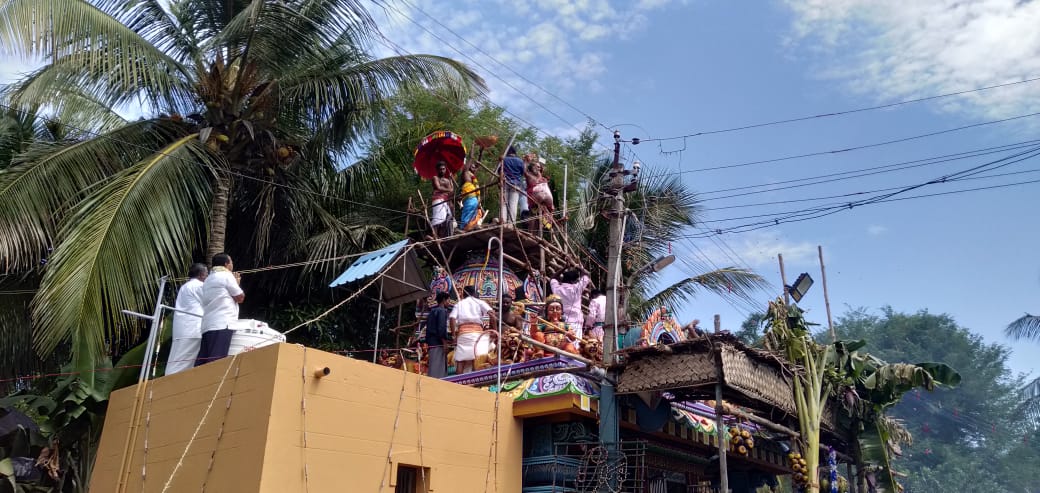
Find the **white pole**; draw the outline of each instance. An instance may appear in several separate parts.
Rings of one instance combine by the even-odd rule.
[[[498,241],[499,245],[499,275],[498,298],[498,305],[501,311],[503,307],[503,297],[505,285],[504,280],[504,249],[500,238],[490,237],[487,246],[489,253],[493,241]],[[501,351],[503,346],[502,331],[503,318],[500,312],[497,318],[497,329],[498,339],[496,343],[497,368],[496,369],[496,391],[501,393],[501,381],[502,377],[501,366]],[[500,233],[503,226],[500,226]]]
[[[379,332],[381,320],[381,311],[383,304],[382,295],[383,297],[383,286],[384,282],[382,278],[380,280],[380,289],[378,301],[377,314],[377,319],[375,325],[375,339],[373,353],[373,363],[377,363],[378,353]]]
[[[146,348],[144,359],[139,376],[139,384],[148,379],[148,371],[154,359],[154,349],[161,325],[163,308],[162,299],[168,278],[168,276],[163,276],[159,281],[159,288],[157,296],[155,308],[151,320],[151,325]]]
[[[566,160],[564,163],[563,192],[562,195],[562,203],[560,207],[562,211],[562,217],[567,217],[568,207],[567,197],[568,189],[568,169],[569,165]]]

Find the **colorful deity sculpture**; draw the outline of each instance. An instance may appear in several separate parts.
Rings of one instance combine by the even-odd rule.
[[[415,349],[424,359],[426,352],[422,345],[425,333],[425,321],[430,309],[436,305],[435,297],[438,292],[448,292],[454,297],[466,286],[474,286],[477,297],[497,307],[499,295],[499,265],[495,256],[488,257],[484,251],[473,251],[463,265],[450,274],[444,268],[434,267],[428,297],[416,305],[417,330],[407,345]],[[537,273],[521,279],[506,265],[502,270],[505,295],[523,294],[522,298],[513,302],[512,310],[518,320],[514,325],[520,332],[515,334],[507,327],[503,327],[503,339],[501,346],[503,364],[526,361],[535,357],[535,350],[520,339],[519,334],[530,334],[540,314],[543,299],[542,280]],[[485,367],[498,356],[493,352],[483,356],[478,364]],[[421,358],[416,366],[425,370],[425,360]],[[454,305],[454,301],[449,301],[449,307]],[[389,362],[398,363],[390,357]],[[449,367],[452,365],[449,352]],[[493,337],[489,334],[483,337]]]
[[[574,344],[576,333],[563,318],[563,302],[557,295],[550,295],[545,302],[543,315],[538,324],[538,331],[532,333],[532,338],[543,343],[573,354],[580,354]]]
[[[660,344],[670,344],[685,341],[687,337],[681,326],[667,307],[662,306],[653,312],[640,328],[628,330],[621,348],[650,346]]]

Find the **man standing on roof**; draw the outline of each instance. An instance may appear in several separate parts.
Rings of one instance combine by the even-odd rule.
[[[593,289],[590,294],[588,314],[585,320],[585,328],[586,332],[602,342],[604,335],[604,329],[606,306],[606,297],[602,290]]]
[[[505,207],[505,220],[509,222],[515,222],[518,217],[518,207],[520,207],[521,198],[525,197],[526,191],[526,185],[524,176],[525,164],[523,160],[517,156],[515,147],[510,146],[502,163],[502,178],[504,181],[504,199],[502,202]]]
[[[454,198],[455,186],[454,180],[449,172],[445,161],[437,161],[437,176],[432,179],[433,192],[432,199],[431,224],[438,238],[448,237],[452,234],[454,220],[452,203]]]
[[[425,340],[428,346],[428,376],[435,378],[442,378],[447,376],[446,357],[446,345],[448,341],[448,322],[449,312],[447,308],[448,301],[450,297],[448,292],[437,292],[436,299],[437,305],[431,309],[427,317]]]
[[[194,263],[189,270],[189,280],[182,285],[177,294],[172,323],[172,341],[171,348],[164,375],[171,375],[193,367],[199,351],[201,342],[201,323],[203,314],[202,295],[202,288],[209,272],[206,265],[201,263]]]
[[[577,339],[581,340],[584,323],[584,318],[581,306],[582,296],[585,289],[591,281],[588,275],[583,273],[577,268],[572,268],[563,272],[559,281],[555,279],[549,280],[552,293],[560,297],[563,305],[563,319],[575,328]]]
[[[490,305],[477,297],[474,285],[464,286],[462,298],[454,307],[449,314],[449,321],[451,332],[455,335],[456,346],[454,354],[454,359],[456,363],[456,374],[462,374],[473,370],[474,361],[478,354],[488,354],[490,338],[480,336],[484,330],[483,323],[483,317],[488,316],[492,326],[496,325],[497,317]]]
[[[201,297],[203,308],[201,327],[202,336],[200,349],[195,367],[227,356],[234,331],[231,328],[231,324],[238,320],[239,304],[246,298],[239,284],[241,275],[233,272],[233,261],[227,253],[218,253],[212,260],[213,269],[203,284]]]

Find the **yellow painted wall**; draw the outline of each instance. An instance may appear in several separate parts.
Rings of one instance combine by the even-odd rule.
[[[239,356],[187,456],[171,483],[170,492],[200,491],[204,480],[208,492],[393,492],[398,464],[427,467],[428,492],[520,492],[522,424],[512,416],[512,400],[504,396],[499,403],[497,459],[494,447],[495,395],[489,392],[424,377],[312,349],[282,343]],[[150,383],[151,402],[145,392],[126,491],[161,491],[231,360],[227,359]],[[119,483],[120,460],[126,441],[136,388],[128,388],[113,394],[91,485],[91,492],[115,492]],[[142,484],[141,470],[146,434],[148,443],[147,466]],[[323,378],[314,378],[313,371],[327,366],[332,372]],[[216,435],[223,421],[224,433],[218,444]],[[207,472],[211,454],[214,458],[211,472]],[[146,415],[151,419],[145,430]]]

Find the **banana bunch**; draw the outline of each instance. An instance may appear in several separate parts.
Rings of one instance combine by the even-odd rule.
[[[789,465],[794,472],[792,479],[793,484],[798,488],[804,488],[808,486],[810,478],[806,460],[797,452],[789,452],[788,457]]]
[[[849,484],[847,480],[844,476],[839,475],[837,481],[837,489],[839,493],[849,493]],[[829,492],[831,484],[828,478],[821,478],[820,483],[820,492]]]
[[[730,437],[731,448],[738,454],[742,456],[747,456],[754,447],[754,440],[749,431],[740,429],[736,426],[731,426],[728,430]]]

